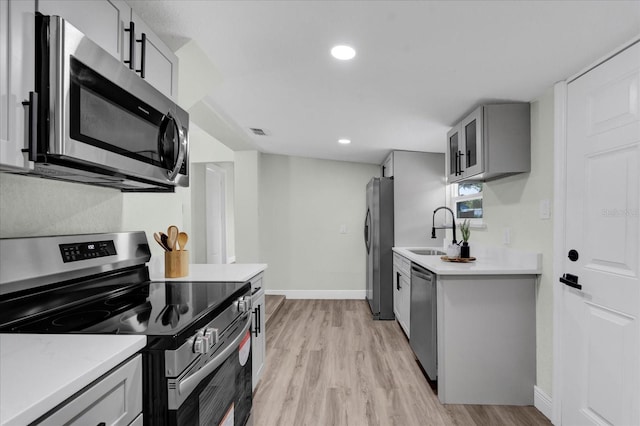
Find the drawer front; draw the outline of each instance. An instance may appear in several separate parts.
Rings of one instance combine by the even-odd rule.
[[[262,288],[263,286],[263,273],[259,273],[259,274],[253,277],[250,281],[251,281],[252,293],[258,288]]]
[[[141,355],[138,355],[125,364],[116,369],[81,393],[50,416],[43,420],[40,424],[45,425],[57,426],[62,424],[69,425],[96,425],[104,423],[106,425],[128,425],[134,421],[142,411],[142,366]]]
[[[403,264],[403,257],[399,255],[396,253],[394,253],[393,258],[393,266],[399,269],[399,270],[403,268],[402,266]]]
[[[411,262],[407,259],[403,257],[402,262],[398,269],[400,269],[402,274],[408,277],[410,276],[411,270]]]

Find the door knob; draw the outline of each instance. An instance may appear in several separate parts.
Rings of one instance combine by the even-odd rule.
[[[578,260],[579,256],[578,250],[572,249],[568,252],[568,257],[570,260],[574,262]]]

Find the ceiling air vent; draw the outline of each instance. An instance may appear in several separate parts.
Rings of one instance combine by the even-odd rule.
[[[262,136],[266,136],[267,134],[263,129],[257,128],[249,128],[255,135]]]

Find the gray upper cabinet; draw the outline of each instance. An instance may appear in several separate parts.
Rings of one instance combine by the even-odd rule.
[[[430,233],[433,209],[446,204],[445,183],[445,154],[437,153],[395,150],[391,152],[382,165],[383,177],[393,177],[394,207],[394,246],[414,247],[437,246],[442,246],[442,233],[438,231],[438,239],[431,239]]]
[[[144,70],[143,78],[161,92],[174,100],[177,100],[178,70],[178,58],[150,29],[133,11],[131,14],[131,21],[135,24],[136,48],[135,60],[136,64],[136,70]]]
[[[478,108],[454,126],[447,135],[447,155],[448,179],[449,183],[467,180],[476,181],[486,181],[513,174],[530,171],[530,107],[528,103],[510,103],[506,104],[485,105]]]
[[[32,110],[31,106],[28,102],[32,98],[35,88],[35,43],[34,39],[35,33],[34,24],[35,0],[0,0],[0,170],[27,170],[33,167],[33,163],[29,162],[27,155],[23,151],[27,146],[30,137],[36,137],[28,130],[29,115]]]
[[[88,37],[116,58],[122,61],[127,59],[124,53],[124,40],[125,36],[123,25],[128,24],[131,14],[131,8],[122,0],[38,0],[38,11],[45,15],[55,15],[60,16],[77,28]]]
[[[394,176],[393,167],[393,152],[391,152],[384,161],[382,165],[381,166],[381,176],[384,177],[392,177]]]
[[[57,15],[62,17],[115,57],[165,95],[173,100],[177,100],[178,58],[150,29],[132,10],[126,2],[121,0],[39,0],[38,5],[38,11],[46,15]]]

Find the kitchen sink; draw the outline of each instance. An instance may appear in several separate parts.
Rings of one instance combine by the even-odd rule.
[[[444,252],[436,249],[432,249],[426,248],[428,249],[424,249],[420,248],[422,249],[406,249],[410,252],[417,255],[443,255],[446,253]]]

